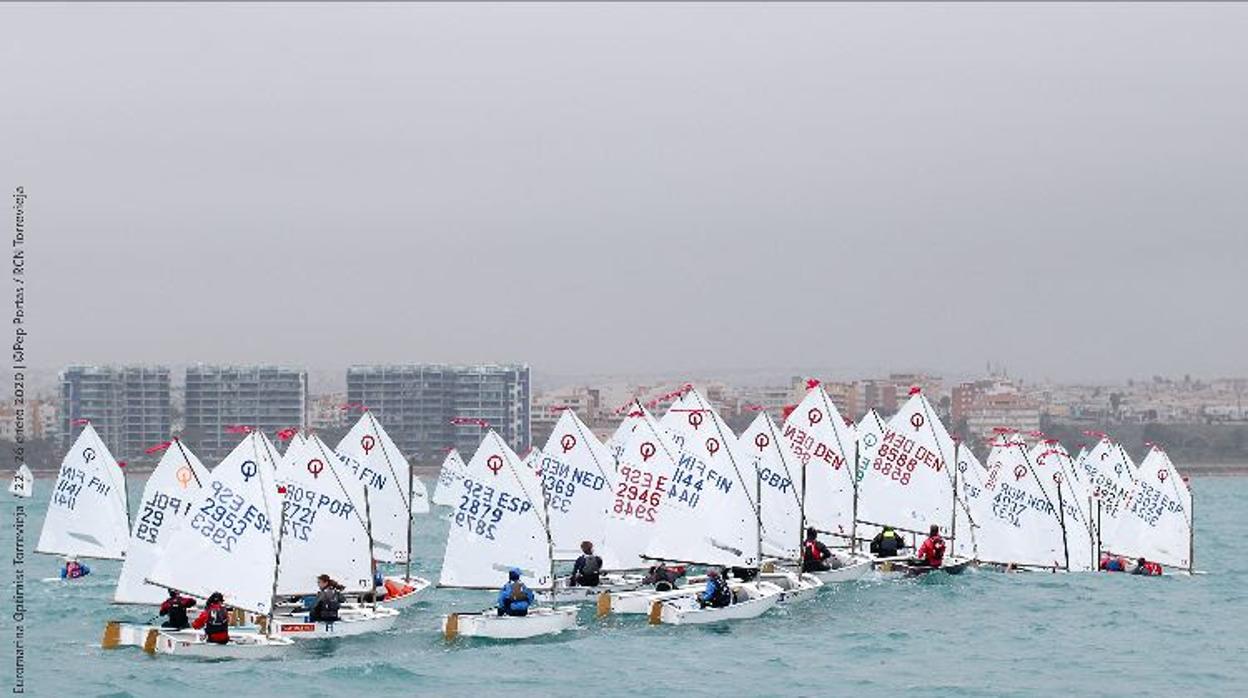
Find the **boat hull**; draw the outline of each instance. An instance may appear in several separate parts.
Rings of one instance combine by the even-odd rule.
[[[379,604],[385,607],[396,609],[408,608],[418,602],[420,594],[431,586],[431,582],[423,578],[414,576],[409,579],[399,576],[385,577],[385,581],[392,581],[400,585],[411,586],[411,591],[392,597],[387,595]]]
[[[287,638],[273,637],[256,633],[242,633],[232,632],[230,642],[226,644],[208,643],[201,632],[192,630],[178,631],[156,631],[150,652],[160,654],[211,659],[256,659],[277,658],[285,655],[293,645],[293,641]]]
[[[758,580],[774,584],[782,589],[779,603],[786,604],[807,600],[813,598],[825,584],[817,576],[807,573],[798,573],[794,571],[777,571],[779,572],[762,573],[758,576]]]
[[[783,592],[780,587],[770,582],[762,581],[736,585],[731,585],[739,600],[729,606],[720,608],[701,608],[695,596],[675,600],[656,602],[661,608],[657,620],[663,624],[680,625],[695,625],[756,618],[770,610],[778,603]],[[652,613],[651,617],[653,623],[656,615]]]
[[[608,613],[631,615],[642,615],[650,613],[653,602],[680,599],[686,597],[694,597],[701,591],[701,587],[691,585],[671,590],[661,592],[650,589],[612,593],[608,594]]]
[[[604,592],[609,593],[616,593],[632,591],[641,586],[643,577],[639,575],[619,574],[603,574],[599,586],[570,586],[568,577],[556,579],[555,600],[559,602],[580,602],[595,598]],[[551,594],[543,592],[537,592],[540,598],[549,599]]]
[[[494,609],[473,613],[450,614],[443,617],[443,633],[448,640],[458,637],[471,637],[501,640],[520,640],[561,633],[576,626],[577,607],[568,606],[550,608],[546,607],[532,608],[526,616],[499,616]]]
[[[816,577],[825,584],[853,582],[862,579],[871,573],[873,568],[873,560],[866,558],[855,558],[850,562],[836,569],[824,571],[818,571],[807,573]]]
[[[388,630],[393,627],[400,614],[396,609],[379,606],[375,609],[367,606],[345,605],[339,609],[339,620],[334,622],[310,621],[303,612],[291,612],[274,615],[270,630],[275,636],[294,639],[320,639],[353,636]]]

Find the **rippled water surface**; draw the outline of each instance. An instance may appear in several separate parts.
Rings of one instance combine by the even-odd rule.
[[[589,604],[582,609],[579,630],[552,639],[509,644],[478,641],[444,642],[439,633],[439,614],[449,609],[476,610],[491,602],[486,593],[436,590],[404,614],[393,632],[375,636],[301,644],[285,661],[208,662],[148,656],[137,650],[102,651],[98,645],[105,621],[115,618],[141,621],[151,616],[142,609],[109,606],[120,563],[94,562],[91,578],[71,585],[38,581],[57,573],[58,559],[32,554],[26,555],[26,685],[36,695],[192,696],[299,695],[527,695],[881,695],[920,690],[937,695],[1248,695],[1248,596],[1245,592],[1248,478],[1196,478],[1197,563],[1208,575],[1149,578],[1100,574],[1073,575],[976,573],[904,581],[878,580],[826,589],[814,601],[775,610],[757,620],[716,627],[648,627],[642,619],[596,621]],[[435,517],[421,517],[415,542],[419,573],[436,578],[447,524]],[[39,480],[36,498],[26,504],[26,550],[34,550],[51,482]],[[14,546],[14,500],[4,499],[4,557]],[[5,682],[12,682],[12,618],[4,613]]]

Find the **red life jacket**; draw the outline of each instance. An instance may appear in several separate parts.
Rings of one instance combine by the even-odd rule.
[[[921,553],[925,561],[930,565],[934,567],[938,567],[942,564],[946,546],[945,541],[940,536],[932,536],[927,539],[921,549]]]
[[[1152,576],[1158,576],[1162,574],[1162,566],[1158,563],[1145,561],[1144,566],[1145,570],[1147,570],[1148,574]]]
[[[823,559],[820,551],[818,548],[817,542],[813,540],[807,540],[805,543],[805,555],[807,560],[820,561]]]

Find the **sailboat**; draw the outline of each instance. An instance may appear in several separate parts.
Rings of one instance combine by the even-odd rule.
[[[14,473],[9,489],[10,494],[22,498],[28,498],[33,495],[34,479],[33,475],[29,468],[25,464],[21,464]]]
[[[764,410],[739,437],[740,450],[747,455],[748,471],[756,473],[759,492],[758,497],[760,549],[763,559],[774,558],[792,565],[796,563],[798,569],[775,568],[773,564],[765,563],[759,578],[776,584],[783,589],[781,603],[803,600],[815,595],[824,582],[815,574],[801,572],[801,542],[804,536],[800,466],[797,457],[780,438],[778,428]],[[864,568],[870,570],[869,561]]]
[[[429,513],[429,498],[423,483],[416,479],[409,463],[372,412],[366,411],[334,450],[353,468],[357,478],[368,488],[371,517],[370,522],[374,558],[381,563],[402,563],[405,569],[402,576],[387,575],[382,578],[387,594],[383,604],[395,608],[403,608],[416,603],[419,594],[430,586],[430,580],[411,574],[411,544],[413,515]]]
[[[1057,439],[1043,439],[1035,445],[1029,454],[1029,458],[1050,501],[1061,505],[1062,524],[1066,534],[1066,546],[1065,553],[1068,571],[1090,571],[1096,569],[1097,564],[1088,492],[1070,455]]]
[[[1191,492],[1164,450],[1153,445],[1139,467],[1137,479],[1112,536],[1113,546],[1107,551],[1134,559],[1140,557],[1174,569],[1192,571],[1194,558]]]
[[[956,498],[956,468],[960,447],[950,436],[924,395],[916,387],[907,402],[887,423],[880,441],[869,455],[871,463],[859,485],[856,525],[877,530],[886,525],[915,537],[926,536],[929,525],[936,524],[946,531],[950,540],[957,537],[953,529]],[[929,573],[933,568],[916,568],[899,561],[892,561],[887,567],[913,573]],[[952,574],[961,573],[970,560],[955,561],[950,558],[941,569]]]
[[[996,438],[988,457],[991,499],[978,498],[974,512],[978,526],[976,538],[977,558],[980,562],[1010,568],[1040,568],[1052,570],[1067,568],[1067,546],[1062,513],[1056,502],[1051,501],[1029,456],[1027,445],[1019,435],[1004,432]]]
[[[373,592],[373,562],[369,523],[371,512],[368,490],[348,463],[336,457],[316,434],[307,434],[304,439],[292,440],[277,469],[276,479],[283,492],[283,526],[280,544],[282,563],[278,570],[275,594],[279,597],[301,597],[317,593],[317,576],[324,574],[343,585],[343,595],[360,595]],[[332,622],[314,621],[301,605],[293,607],[282,605],[273,615],[272,633],[299,639],[349,636],[385,630],[393,626],[399,614],[397,610],[373,604],[346,604],[341,607],[338,620]]]
[[[148,478],[130,537],[124,564],[119,575],[113,603],[159,605],[167,598],[166,590],[146,581],[163,551],[163,544],[170,539],[172,532],[184,522],[210,472],[180,439],[174,438],[165,449],[159,462]]]
[[[853,552],[857,536],[856,518],[858,489],[853,465],[858,458],[860,449],[854,430],[846,423],[820,384],[814,384],[801,402],[786,416],[781,431],[783,439],[797,459],[798,476],[802,479],[801,494],[802,529],[809,527],[847,540],[846,552],[835,551],[837,569],[816,574],[825,582],[851,581],[865,576],[871,569],[868,557]]]
[[[747,461],[737,451],[737,440],[717,413],[693,390],[686,392],[684,404],[690,416],[702,415],[706,430],[691,422],[686,435],[686,447],[659,460],[657,465],[676,466],[670,472],[658,474],[673,484],[666,497],[660,497],[654,532],[645,547],[644,557],[696,564],[713,565],[729,568],[759,569],[762,562],[758,501],[759,489],[757,472],[747,471]],[[651,611],[651,623],[698,624],[757,617],[778,603],[785,590],[770,581],[730,583],[736,600],[727,607],[702,607],[693,596],[656,600]],[[651,458],[656,455],[653,444],[649,450]]]
[[[147,581],[174,530],[183,525],[209,474],[201,462],[177,437],[163,445],[164,453],[145,484],[137,517],[133,524],[126,554],[114,594],[114,603],[158,606],[168,598],[166,590]],[[142,647],[154,626],[144,623],[132,623],[114,620],[107,622],[101,646],[106,649],[128,646]]]
[[[210,474],[193,502],[188,523],[173,530],[146,582],[204,600],[214,592],[222,593],[229,608],[268,617],[273,612],[281,557],[281,533],[284,521],[281,496],[276,480],[275,449],[261,432],[251,431]],[[145,645],[147,652],[213,658],[260,658],[282,655],[294,642],[262,631],[231,630],[229,644],[207,643],[204,633],[194,630],[154,630]]]
[[[509,569],[518,568],[524,581],[533,590],[552,590],[554,583],[553,545],[540,480],[531,474],[498,434],[489,430],[467,466],[467,474],[461,482],[460,503],[451,517],[439,586],[497,591],[507,578]],[[531,606],[526,616],[498,615],[494,607],[475,613],[451,613],[443,618],[444,635],[448,640],[460,636],[500,639],[522,639],[558,633],[576,626],[576,606]]]
[[[1092,500],[1091,516],[1098,555],[1101,550],[1112,550],[1118,547],[1114,538],[1119,520],[1126,509],[1129,496],[1134,489],[1137,478],[1134,465],[1124,450],[1107,436],[1103,436],[1077,464],[1089,489]]]
[[[35,552],[66,557],[121,560],[125,557],[130,529],[125,474],[93,427],[87,423],[63,459]]]
[[[564,410],[537,458],[537,468],[545,494],[555,560],[575,560],[581,553],[581,544],[586,541],[592,544],[594,551],[602,560],[600,583],[593,587],[572,586],[570,577],[556,579],[557,597],[562,598],[583,597],[598,593],[634,589],[641,583],[639,575],[622,575],[615,571],[637,569],[640,560],[624,560],[607,543],[608,528],[620,521],[608,515],[617,490],[614,460],[606,448],[572,410]]]
[[[858,453],[856,471],[856,482],[861,483],[866,471],[870,466],[870,458],[868,454],[874,453],[875,448],[883,436],[885,428],[885,422],[877,410],[871,408],[856,425],[855,434],[857,442]]]
[[[443,506],[453,507],[458,505],[459,482],[465,477],[466,467],[457,449],[451,448],[447,454],[441,467],[432,500],[433,504]]]

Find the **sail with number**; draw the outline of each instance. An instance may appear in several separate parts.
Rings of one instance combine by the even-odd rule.
[[[1063,446],[1056,439],[1046,439],[1036,444],[1028,455],[1050,502],[1061,506],[1070,571],[1089,571],[1095,569],[1097,564],[1089,507],[1089,495],[1079,476],[1075,463]]]
[[[956,475],[958,500],[956,504],[950,551],[953,557],[965,559],[974,559],[978,557],[978,541],[981,536],[980,520],[987,521],[989,508],[999,480],[999,468],[989,473],[969,447],[960,444],[956,451]]]
[[[375,558],[382,562],[406,562],[409,556],[408,543],[409,518],[412,514],[427,513],[429,509],[429,499],[423,483],[411,476],[410,465],[371,411],[366,411],[348,433],[338,444],[335,451],[358,464],[357,478],[369,488],[371,523]],[[410,481],[411,493],[407,492]]]
[[[954,508],[953,478],[950,465],[954,459],[955,444],[924,395],[916,391],[903,407],[889,420],[879,443],[870,455],[871,463],[859,486],[858,519],[860,524],[877,527],[889,525],[901,530],[925,535],[930,525],[937,524],[947,534],[952,524]]]
[[[277,593],[282,596],[315,593],[317,575],[326,574],[344,586],[347,592],[364,592],[373,590],[372,558],[366,518],[372,504],[365,502],[365,485],[357,478],[349,458],[340,458],[314,433],[303,438],[292,440],[277,467],[276,481],[282,490],[282,518],[281,563],[277,580]]]
[[[1112,535],[1113,547],[1105,546],[1113,553],[1143,558],[1166,566],[1190,569],[1192,557],[1191,493],[1166,453],[1154,445],[1140,465],[1137,480]]]
[[[452,448],[447,454],[442,464],[432,500],[433,504],[444,506],[457,506],[459,502],[456,498],[460,490],[459,482],[466,475],[466,466],[457,450]]]
[[[885,421],[874,408],[866,413],[856,426],[855,432],[858,448],[858,459],[856,473],[856,480],[860,483],[870,465],[870,458],[868,454],[874,453],[876,447],[883,436],[885,425]]]
[[[1105,436],[1095,445],[1079,463],[1080,474],[1089,489],[1093,502],[1091,519],[1102,549],[1114,549],[1113,537],[1118,521],[1126,506],[1127,499],[1135,485],[1135,469],[1122,447]]]
[[[651,536],[655,537],[664,502],[673,497],[687,504],[697,502],[704,484],[700,479],[694,483],[693,472],[678,468],[679,449],[667,428],[660,425],[640,403],[635,403],[624,423],[631,423],[630,428],[620,445],[617,460],[617,478],[610,516],[616,521],[608,523],[607,542],[604,549],[609,549],[625,568],[641,568]],[[675,479],[679,471],[680,483]]]
[[[276,481],[276,450],[263,433],[251,432],[212,470],[192,506],[186,523],[172,532],[149,578],[152,583],[202,598],[220,590],[228,605],[266,615],[272,608],[283,502]]]
[[[25,464],[21,464],[14,473],[9,489],[10,494],[23,498],[30,498],[33,494],[34,478],[32,472]]]
[[[467,465],[465,478],[460,481],[459,504],[451,516],[439,585],[474,588],[497,588],[506,580],[509,568],[519,568],[530,587],[537,589],[550,589],[553,583],[550,538],[541,511],[544,507],[540,483],[528,473],[519,458],[497,433],[490,429]]]
[[[802,510],[802,464],[769,415],[763,410],[739,438],[739,450],[748,455],[751,472],[757,473],[759,484],[759,515],[761,530],[761,555],[793,560],[800,559],[801,545],[804,536]]]
[[[990,506],[979,509],[979,522],[982,534],[976,540],[979,559],[994,562],[1064,569],[1066,567],[1064,533],[1056,505],[1049,500],[1040,482],[1040,478],[1029,458],[1026,443],[1018,436],[1007,434],[998,438],[988,457],[989,471],[996,474],[997,479]]]
[[[91,425],[87,424],[64,457],[51,496],[43,526],[36,548],[36,552],[66,556],[106,559],[124,559],[130,531],[128,514],[126,480],[122,469]]]
[[[852,473],[856,439],[853,429],[848,426],[822,386],[816,385],[809,389],[802,401],[787,415],[782,426],[782,434],[804,471],[804,514],[808,525],[826,532],[847,536],[853,531],[855,486]]]
[[[199,497],[202,486],[208,480],[209,472],[196,456],[176,437],[169,444],[145,485],[133,525],[123,566],[119,575],[114,597],[116,603],[160,604],[168,597],[165,590],[146,581],[163,553],[164,546],[177,528],[183,525],[192,507]]]
[[[548,506],[555,559],[575,559],[580,553],[580,543],[587,540],[593,544],[606,569],[618,569],[637,566],[636,560],[623,561],[605,543],[609,513],[615,494],[615,465],[611,453],[571,409],[562,412],[542,451],[540,470]]]

